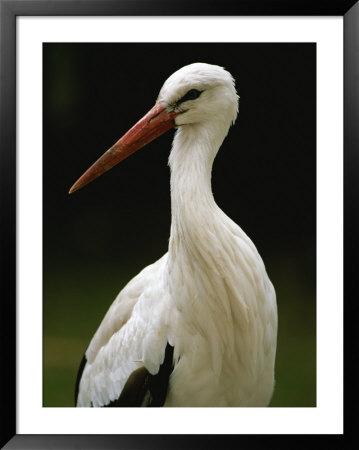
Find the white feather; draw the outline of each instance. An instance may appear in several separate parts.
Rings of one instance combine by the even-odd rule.
[[[275,293],[262,261],[254,245],[245,233],[219,209],[214,200],[211,188],[211,171],[214,158],[237,115],[238,99],[231,75],[222,68],[206,64],[196,63],[179,70],[166,81],[157,100],[169,107],[189,90],[195,88],[203,91],[198,100],[186,102],[187,111],[175,117],[177,128],[170,157],[172,221],[168,253],[138,274],[118,295],[99,327],[86,353],[87,362],[80,384],[78,406],[101,406],[117,398],[130,374],[139,367],[145,366],[151,374],[156,374],[163,360],[167,341],[174,347],[174,369],[171,375],[165,406],[267,406],[273,393],[277,327],[277,317]]]

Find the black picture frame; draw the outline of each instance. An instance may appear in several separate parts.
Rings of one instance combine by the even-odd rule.
[[[298,0],[294,2],[282,0],[226,0],[219,2],[204,1],[128,0],[89,0],[85,1],[71,0],[0,0],[1,99],[0,104],[1,133],[0,138],[0,218],[1,290],[2,294],[1,309],[1,352],[2,402],[1,445],[8,449],[27,448],[102,448],[146,449],[151,448],[195,448],[206,445],[210,448],[226,447],[242,445],[246,448],[280,436],[248,435],[101,435],[16,435],[16,428],[16,16],[112,16],[116,15],[165,16],[296,16],[343,16],[344,20],[344,206],[345,239],[344,243],[345,261],[344,283],[346,292],[356,292],[358,272],[357,266],[351,265],[358,247],[356,238],[358,226],[357,171],[358,166],[359,74],[358,44],[359,40],[359,6],[357,0]],[[346,329],[351,331],[350,340],[357,342],[354,324],[354,305],[346,303],[345,311]],[[292,441],[291,445],[304,446],[316,436],[293,436],[281,436]],[[345,436],[352,430],[353,420],[347,417],[345,423]],[[344,436],[330,435],[331,440],[341,447]],[[356,349],[345,348],[346,365],[352,358],[346,357]]]

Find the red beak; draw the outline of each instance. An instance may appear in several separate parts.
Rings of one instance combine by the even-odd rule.
[[[174,119],[177,113],[173,112],[169,112],[158,102],[143,118],[139,121],[120,139],[95,162],[75,183],[71,188],[69,192],[70,194],[83,187],[129,156],[133,153],[164,133],[175,126]]]

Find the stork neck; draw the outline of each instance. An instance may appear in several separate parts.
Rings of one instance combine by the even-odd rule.
[[[182,127],[177,130],[174,140],[169,162],[171,169],[171,197],[172,219],[170,245],[173,240],[183,243],[186,238],[190,238],[194,231],[206,226],[215,216],[214,211],[218,208],[213,197],[211,185],[211,172],[214,159],[226,133],[220,133],[218,129],[191,125]]]

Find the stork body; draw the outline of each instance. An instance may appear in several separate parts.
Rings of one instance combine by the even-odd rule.
[[[89,345],[79,374],[76,392],[78,406],[267,406],[273,393],[277,327],[277,317],[275,293],[262,261],[254,245],[240,227],[224,214],[214,201],[211,186],[211,171],[214,158],[237,114],[238,100],[231,75],[220,67],[198,63],[183,68],[176,72],[165,82],[153,110],[117,143],[84,174],[73,187],[72,192],[95,178],[130,153],[140,140],[142,146],[169,128],[168,122],[177,127],[170,157],[172,221],[168,252],[155,263],[147,267],[131,280],[114,301]],[[142,122],[153,123],[162,114],[164,118],[157,127],[161,133],[145,130]]]

